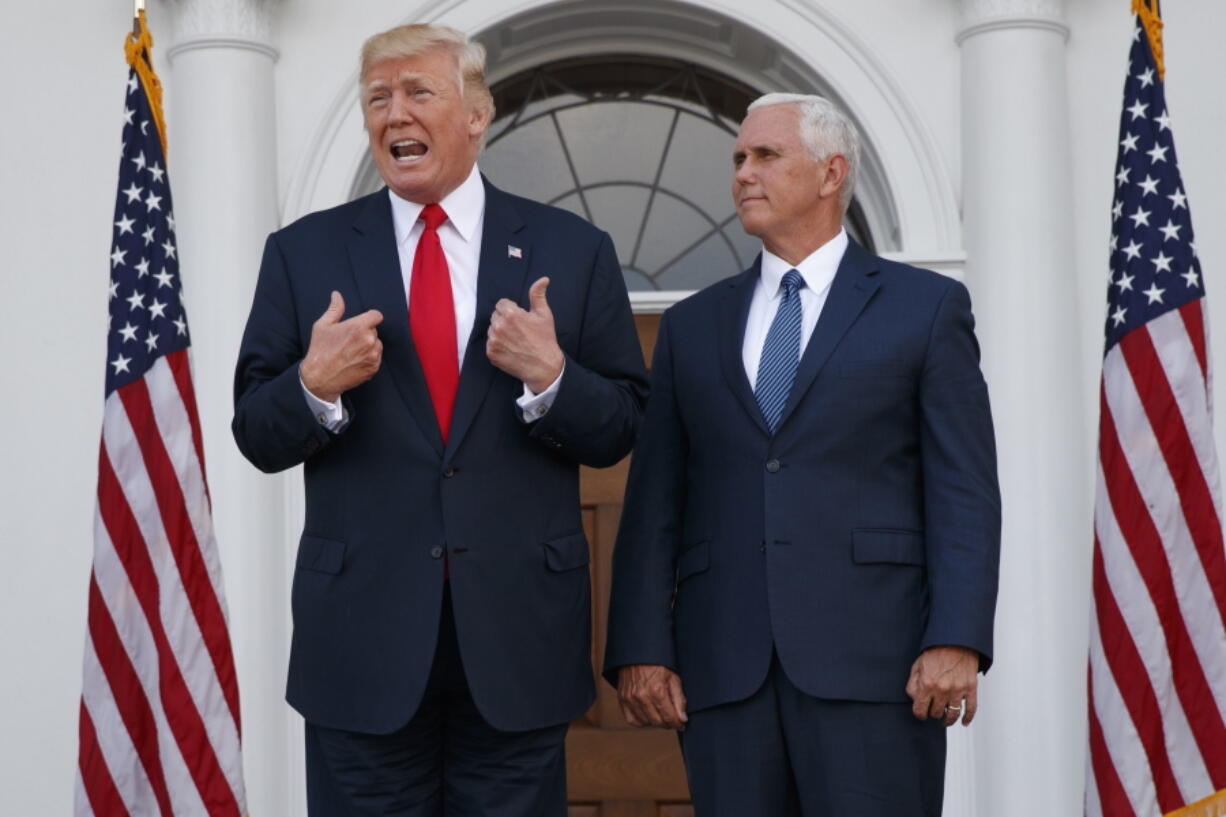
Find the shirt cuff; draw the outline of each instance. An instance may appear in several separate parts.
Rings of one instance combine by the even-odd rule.
[[[329,431],[336,432],[343,428],[348,420],[347,412],[339,398],[334,402],[330,402],[320,399],[309,391],[303,382],[299,372],[299,381],[306,401],[317,422]]]
[[[523,393],[515,402],[520,409],[525,423],[531,423],[543,418],[552,406],[556,398],[561,380],[565,371],[565,361],[562,370],[557,377],[545,390],[538,394],[535,393],[524,383]]]

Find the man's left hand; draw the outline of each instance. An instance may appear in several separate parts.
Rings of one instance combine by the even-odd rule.
[[[513,301],[505,298],[498,301],[491,316],[486,349],[487,356],[493,365],[523,382],[535,395],[545,391],[562,372],[564,357],[556,339],[553,316],[546,299],[546,290],[550,280],[546,277],[536,281],[529,290],[530,309],[526,311]]]
[[[977,710],[977,691],[979,655],[974,649],[952,646],[940,646],[926,649],[912,665],[906,691],[913,702],[912,712],[918,720],[941,719],[947,727],[956,723],[960,715],[964,726],[970,724]]]

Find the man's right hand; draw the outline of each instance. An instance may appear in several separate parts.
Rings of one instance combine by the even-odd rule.
[[[346,306],[340,292],[332,291],[330,305],[313,325],[309,347],[299,370],[303,385],[313,396],[327,402],[335,402],[342,393],[370,379],[379,370],[383,346],[375,328],[384,319],[380,311],[372,309],[351,318],[342,320]]]
[[[688,719],[686,712],[686,701],[679,676],[668,668],[660,665],[637,664],[620,667],[618,675],[619,704],[623,715],[630,725],[664,727],[683,730]]]

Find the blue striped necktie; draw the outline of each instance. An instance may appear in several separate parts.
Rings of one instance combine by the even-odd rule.
[[[798,291],[804,286],[804,280],[796,269],[790,269],[782,279],[783,293],[775,316],[765,338],[755,385],[755,396],[771,433],[776,433],[798,367],[802,322],[802,308]]]

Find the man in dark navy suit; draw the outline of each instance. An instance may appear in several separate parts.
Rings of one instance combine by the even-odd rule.
[[[306,719],[308,808],[312,817],[351,815],[540,817],[566,814],[564,732],[591,703],[589,552],[579,516],[578,466],[609,466],[629,453],[646,396],[646,376],[621,272],[609,237],[571,214],[504,193],[485,182],[475,165],[494,107],[484,79],[484,51],[451,29],[414,24],[371,37],[362,51],[361,99],[373,160],[388,188],[348,204],[308,216],[269,237],[237,367],[234,435],[245,456],[265,472],[304,464],[306,515],[293,583],[294,630],[286,698]]]
[[[697,816],[899,817],[939,814],[942,802],[946,726],[975,717],[977,674],[991,663],[1000,520],[993,431],[966,288],[954,280],[873,256],[849,239],[841,224],[853,190],[859,150],[855,127],[841,111],[822,98],[775,94],[751,104],[735,145],[732,193],[743,228],[763,241],[763,253],[750,269],[673,306],[662,318],[654,359],[651,394],[634,460],[616,548],[605,675],[618,686],[623,714],[632,725],[679,728]]]

